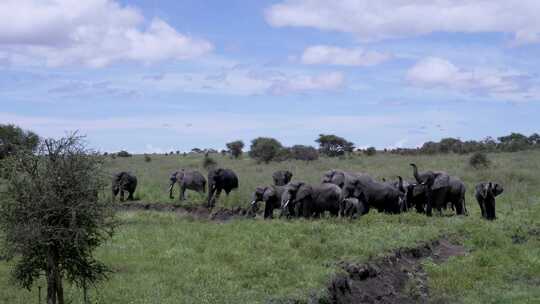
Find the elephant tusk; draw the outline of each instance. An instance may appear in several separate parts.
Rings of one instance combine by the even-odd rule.
[[[252,200],[251,204],[250,202],[251,206],[253,206],[258,202],[254,200],[253,202]]]
[[[287,208],[288,204],[289,204],[290,200],[287,200],[284,205],[283,208]]]

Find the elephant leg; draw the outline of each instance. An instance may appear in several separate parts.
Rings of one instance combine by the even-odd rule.
[[[493,199],[489,199],[486,204],[487,218],[489,220],[494,220],[495,218],[495,200]]]
[[[134,196],[133,198],[134,191],[129,191],[128,199],[129,201],[133,201],[134,200]]]
[[[274,210],[273,206],[271,202],[265,202],[265,206],[264,217],[266,219],[271,218],[269,219],[273,218],[273,210]]]
[[[124,190],[122,189],[120,189],[119,193],[120,191],[120,201],[123,202],[124,200]]]
[[[427,216],[432,216],[432,210],[433,198],[433,194],[431,190],[428,190],[427,193],[426,211],[426,213]]]
[[[222,189],[218,189],[215,193],[215,195],[212,201],[212,205],[210,206],[214,207],[216,203],[216,201],[218,201],[222,191]]]
[[[481,210],[481,215],[483,218],[487,218],[485,207],[483,199],[478,199],[478,203]]]
[[[180,187],[180,200],[183,200],[181,201],[185,200],[185,193],[186,189],[185,185],[182,184]]]

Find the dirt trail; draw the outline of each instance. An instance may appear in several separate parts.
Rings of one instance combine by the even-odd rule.
[[[335,276],[328,285],[329,303],[341,304],[358,303],[433,303],[433,299],[430,299],[427,283],[427,275],[421,265],[422,261],[427,258],[431,258],[436,263],[441,263],[453,256],[460,256],[466,253],[464,247],[453,244],[444,238],[413,248],[398,249],[392,254],[367,263],[359,264],[343,262],[339,265],[345,272]],[[442,299],[438,303],[445,303]]]
[[[204,206],[188,206],[176,204],[162,203],[131,202],[130,202],[125,202],[117,204],[117,209],[123,211],[149,211],[168,212],[172,212],[191,217],[195,219],[206,219],[218,221],[225,221],[238,218],[245,218],[248,214],[248,210],[244,208],[238,207],[232,209],[222,208],[218,207],[218,208],[209,209]]]

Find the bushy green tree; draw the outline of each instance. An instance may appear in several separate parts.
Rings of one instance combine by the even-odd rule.
[[[318,139],[314,140],[319,144],[319,149],[320,153],[330,157],[340,156],[354,151],[354,144],[341,137],[334,135],[330,135],[320,134]]]
[[[295,145],[290,148],[293,159],[309,161],[317,160],[319,156],[318,150],[311,146],[299,145]]]
[[[23,149],[33,151],[36,149],[39,142],[39,136],[31,131],[26,131],[12,124],[0,124],[0,159],[2,159],[17,152],[18,150]]]
[[[265,137],[259,137],[253,140],[252,140],[249,153],[250,156],[259,162],[263,162],[267,163],[271,161],[276,159],[280,152],[283,148],[282,144],[277,140],[273,138]]]
[[[231,155],[231,156],[235,158],[239,158],[242,155],[244,146],[244,142],[240,140],[237,140],[226,144],[228,151]]]
[[[108,268],[93,257],[93,252],[103,241],[111,236],[115,224],[111,205],[98,199],[98,194],[105,185],[104,175],[101,168],[102,160],[97,154],[87,150],[80,137],[73,135],[57,140],[50,139],[41,142],[34,153],[24,150],[18,151],[6,160],[5,169],[5,183],[0,196],[0,229],[3,233],[2,246],[6,258],[14,261],[13,278],[23,287],[29,289],[40,276],[44,275],[47,283],[47,304],[64,303],[63,283],[64,279],[84,289],[107,277]]]

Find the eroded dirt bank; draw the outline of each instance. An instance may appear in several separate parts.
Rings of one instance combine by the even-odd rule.
[[[219,207],[211,209],[204,206],[189,206],[176,204],[162,203],[131,202],[130,202],[125,202],[117,204],[117,210],[128,211],[149,211],[168,212],[172,212],[198,219],[205,219],[219,221],[225,221],[237,218],[244,218],[248,216],[248,210],[244,208],[238,207],[230,209]]]

